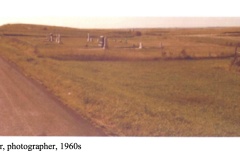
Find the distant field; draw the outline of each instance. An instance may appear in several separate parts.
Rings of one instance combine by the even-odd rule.
[[[117,135],[136,136],[240,136],[240,97],[239,72],[230,71],[229,67],[235,47],[238,43],[240,28],[181,29],[141,29],[136,31],[128,30],[80,30],[68,28],[27,25],[7,25],[0,27],[1,36],[0,41],[0,55],[5,58],[17,64],[25,74],[43,84],[64,103],[106,130]],[[107,35],[109,39],[109,49],[105,50],[97,48],[97,39],[98,35]],[[62,44],[51,43],[46,40],[46,35],[50,32],[62,34]],[[92,34],[95,40],[87,44],[87,33]],[[143,43],[144,49],[136,49],[140,41]],[[137,31],[141,32],[141,35],[136,35]]]

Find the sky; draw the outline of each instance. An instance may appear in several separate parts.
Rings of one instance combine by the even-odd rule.
[[[233,26],[240,26],[240,13],[238,7],[238,1],[234,0],[215,1],[205,0],[198,1],[194,0],[169,0],[165,1],[159,0],[142,0],[138,1],[130,0],[88,0],[84,1],[74,0],[43,0],[39,1],[27,0],[1,0],[0,11],[0,25],[16,23],[41,24],[45,25],[62,26],[78,28],[147,28],[182,27],[210,27]]]

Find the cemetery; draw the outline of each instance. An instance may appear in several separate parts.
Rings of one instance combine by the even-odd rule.
[[[31,25],[7,25],[0,28],[1,32],[0,45],[2,57],[16,66],[28,77],[45,88],[61,102],[78,114],[83,116],[110,135],[131,136],[240,136],[239,119],[240,115],[239,100],[240,89],[238,84],[240,80],[239,69],[239,36],[235,34],[239,32],[240,28],[203,28],[183,29],[167,28],[145,29],[77,29],[62,27]]]

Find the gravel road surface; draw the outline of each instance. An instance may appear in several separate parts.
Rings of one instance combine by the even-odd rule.
[[[0,136],[105,136],[104,132],[97,128],[88,121],[84,119],[70,110],[65,106],[59,102],[49,93],[44,88],[23,75],[15,68],[11,64],[6,62],[0,58]]]

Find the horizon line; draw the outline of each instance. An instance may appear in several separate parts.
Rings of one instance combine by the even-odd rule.
[[[192,26],[187,26],[183,27],[179,26],[179,27],[174,26],[164,27],[98,27],[100,28],[96,27],[78,27],[59,25],[44,24],[30,23],[6,23],[1,25],[0,26],[0,27],[10,25],[28,25],[39,26],[56,27],[64,28],[77,29],[100,29],[98,30],[104,29],[102,30],[109,29],[199,29],[216,28],[240,28],[240,25],[224,26]]]

